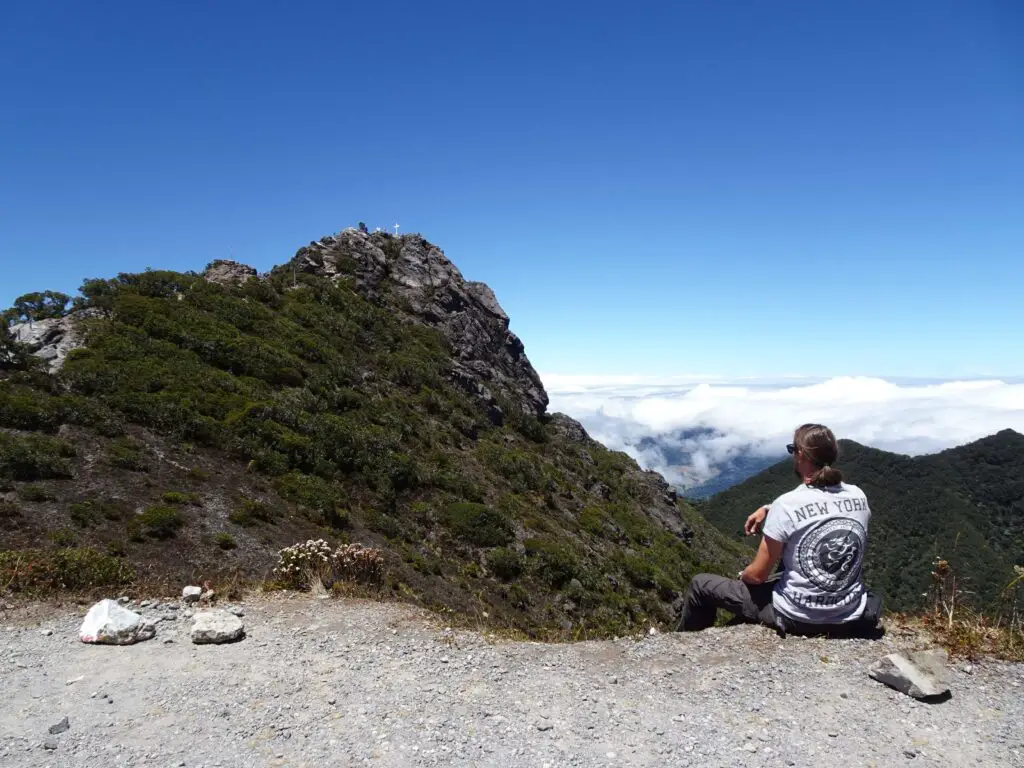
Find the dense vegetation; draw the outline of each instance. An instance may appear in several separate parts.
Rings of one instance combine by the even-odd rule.
[[[841,468],[847,481],[860,486],[867,494],[872,513],[865,573],[870,586],[883,594],[890,609],[911,610],[923,607],[923,595],[932,585],[933,564],[937,557],[948,561],[951,572],[960,575],[959,589],[981,610],[997,606],[1006,585],[1014,578],[1013,566],[1024,564],[1024,436],[1009,429],[990,437],[933,455],[910,458],[841,440]],[[699,505],[704,515],[725,533],[739,537],[743,521],[751,511],[797,485],[788,459]]]
[[[86,281],[74,303],[87,342],[52,376],[8,338],[0,340],[0,546],[0,589],[52,585],[53,574],[33,580],[17,569],[27,552],[43,573],[55,552],[74,551],[59,562],[90,562],[89,583],[168,580],[268,575],[277,549],[309,537],[368,543],[387,552],[387,589],[395,595],[522,629],[561,628],[597,635],[672,620],[671,602],[697,569],[734,569],[740,550],[680,502],[683,534],[672,533],[646,510],[661,485],[626,456],[568,436],[555,419],[526,416],[512,403],[505,423],[496,426],[480,403],[449,382],[450,352],[442,335],[363,299],[348,281],[278,270],[266,278],[222,286],[194,274],[154,271]],[[59,316],[67,310],[67,297],[40,293],[18,303],[7,320]],[[82,580],[64,577],[55,582],[82,587]]]

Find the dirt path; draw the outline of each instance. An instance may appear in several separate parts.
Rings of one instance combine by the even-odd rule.
[[[244,603],[247,639],[233,645],[199,646],[189,643],[185,619],[160,622],[156,639],[129,647],[88,646],[76,640],[82,610],[0,616],[0,763],[9,768],[21,766],[407,766],[620,766],[1024,766],[1024,666],[992,662],[954,670],[952,699],[936,706],[918,703],[868,678],[865,670],[877,657],[912,641],[892,636],[878,642],[781,639],[757,626],[569,645],[488,641],[477,633],[447,631],[420,611],[403,605],[279,596]],[[46,730],[67,715],[71,728],[53,737]]]

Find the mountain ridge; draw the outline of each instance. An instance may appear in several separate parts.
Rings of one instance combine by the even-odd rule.
[[[650,623],[669,626],[687,578],[699,570],[735,568],[741,551],[699,517],[660,476],[597,444],[574,419],[546,412],[547,394],[491,290],[465,279],[441,251],[419,236],[343,231],[299,249],[294,258],[262,275],[238,263],[212,262],[203,275],[156,270],[84,281],[79,298],[33,295],[5,313],[10,330],[0,341],[0,581],[26,590],[40,586],[17,570],[28,553],[44,565],[51,583],[95,584],[104,579],[171,580],[270,578],[275,550],[310,537],[378,546],[388,557],[385,593],[466,615],[483,616],[533,632],[552,629],[607,634]],[[63,343],[63,363],[50,353]]]

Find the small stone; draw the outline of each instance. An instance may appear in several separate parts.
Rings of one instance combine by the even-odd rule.
[[[836,738],[839,736],[839,732],[837,732],[832,731],[828,733],[828,736],[832,738]]]
[[[58,741],[53,738],[47,738],[43,743],[43,747],[47,750],[56,750],[58,747]]]
[[[241,607],[237,606],[231,606],[227,608],[229,612],[238,617],[244,617],[244,611]]]
[[[548,722],[542,721],[535,724],[536,729],[540,731],[548,731],[552,729],[553,725]]]
[[[122,605],[126,605],[130,602],[130,598],[127,596],[121,596],[117,598],[117,602]]]
[[[182,591],[182,599],[187,605],[198,601],[203,593],[202,587],[196,586],[185,586]]]
[[[617,676],[611,676],[609,680],[610,685],[611,684],[617,684],[618,680]]]
[[[53,630],[48,628],[41,631],[41,634],[48,637],[53,635]]]
[[[328,704],[332,706],[336,704],[336,698],[332,696],[328,700]]]
[[[925,699],[947,695],[949,691],[949,670],[947,666],[948,654],[942,647],[907,654],[897,653],[889,654],[874,665],[868,672],[869,676],[901,692],[918,699]]]
[[[241,640],[245,634],[242,620],[221,608],[197,613],[191,632],[192,642],[196,644],[219,644]]]
[[[912,749],[905,749],[903,752],[904,756],[909,759],[914,759],[917,754],[916,750]]]
[[[163,640],[163,644],[173,644],[175,641],[171,638],[166,638]]]
[[[752,742],[748,742],[743,745],[742,749],[750,753],[756,753],[758,749],[757,745]]]
[[[70,726],[69,719],[66,715],[61,721],[49,727],[49,734],[54,735],[59,734],[69,730]]]

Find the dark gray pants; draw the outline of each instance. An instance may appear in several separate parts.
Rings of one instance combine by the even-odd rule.
[[[713,625],[718,608],[727,610],[743,621],[751,623],[761,623],[775,627],[775,615],[772,603],[772,595],[775,579],[763,584],[749,585],[739,579],[733,579],[705,573],[694,576],[686,593],[677,631],[698,631]]]

